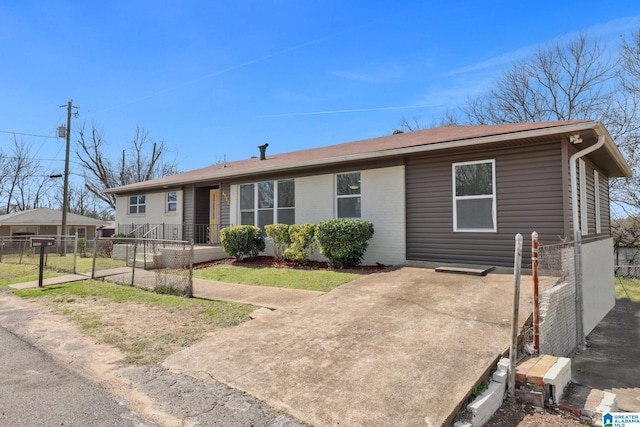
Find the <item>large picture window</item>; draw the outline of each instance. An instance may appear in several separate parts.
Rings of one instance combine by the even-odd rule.
[[[267,225],[275,223],[292,224],[295,222],[295,187],[294,180],[269,181],[240,185],[240,223],[244,225],[255,225],[263,229]]]
[[[456,163],[452,165],[453,183],[453,223],[454,231],[469,232],[497,232],[495,185],[495,160],[472,162]]]
[[[361,181],[360,172],[354,172],[352,173],[336,174],[337,218],[361,218]]]
[[[138,196],[130,196],[129,201],[129,214],[144,214],[146,211],[146,195],[140,195]]]

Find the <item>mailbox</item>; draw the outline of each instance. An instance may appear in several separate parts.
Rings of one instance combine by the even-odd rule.
[[[54,246],[55,244],[55,239],[53,238],[31,238],[31,247],[45,247]]]

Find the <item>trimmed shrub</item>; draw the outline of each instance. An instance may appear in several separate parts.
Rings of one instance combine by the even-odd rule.
[[[78,238],[77,243],[77,250],[81,257],[86,257],[86,238]]]
[[[268,237],[271,239],[274,253],[274,258],[279,261],[283,260],[285,252],[291,243],[291,240],[289,234],[289,225],[285,224],[271,224],[265,226],[265,230]]]
[[[343,218],[324,221],[318,224],[316,231],[316,237],[319,241],[321,254],[327,258],[332,268],[337,269],[356,266],[360,264],[368,246],[368,242],[372,237],[374,233],[374,228],[372,223],[364,220]]]
[[[241,225],[224,228],[220,232],[221,244],[227,254],[239,260],[243,259],[244,257],[255,258],[265,249],[265,241],[260,228],[248,225]]]
[[[304,265],[308,264],[309,258],[318,245],[315,238],[316,224],[293,224],[288,227],[290,241],[290,245],[284,252],[284,256],[286,259],[296,261]]]

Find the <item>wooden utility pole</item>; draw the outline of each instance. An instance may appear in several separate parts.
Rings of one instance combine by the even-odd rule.
[[[68,192],[69,180],[69,166],[70,146],[71,124],[71,117],[73,105],[72,104],[72,99],[66,104],[67,111],[66,142],[65,171],[64,172],[63,197],[62,218],[61,243],[62,241],[62,255],[65,256],[67,252],[66,247],[66,241],[65,237],[67,234],[67,212],[69,208]],[[63,105],[59,107],[66,107]]]

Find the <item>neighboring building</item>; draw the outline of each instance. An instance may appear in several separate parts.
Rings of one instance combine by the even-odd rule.
[[[631,176],[631,171],[606,129],[599,121],[568,121],[484,126],[449,126],[294,152],[269,155],[216,165],[167,177],[111,189],[116,196],[116,221],[119,231],[170,239],[192,239],[197,243],[217,243],[219,227],[238,224],[315,223],[336,217],[354,217],[372,221],[376,231],[365,256],[364,264],[397,264],[409,261],[425,261],[439,263],[464,263],[513,266],[514,235],[521,233],[526,236],[535,230],[544,244],[555,243],[573,236],[574,227],[580,229],[584,239],[609,238],[610,232],[608,178]]]
[[[62,222],[62,211],[45,208],[38,208],[30,210],[21,211],[3,215],[0,215],[0,237],[47,236],[57,236],[61,234]],[[79,238],[93,239],[97,229],[107,224],[105,221],[94,219],[71,213],[67,213],[67,235],[73,235],[77,232]]]

